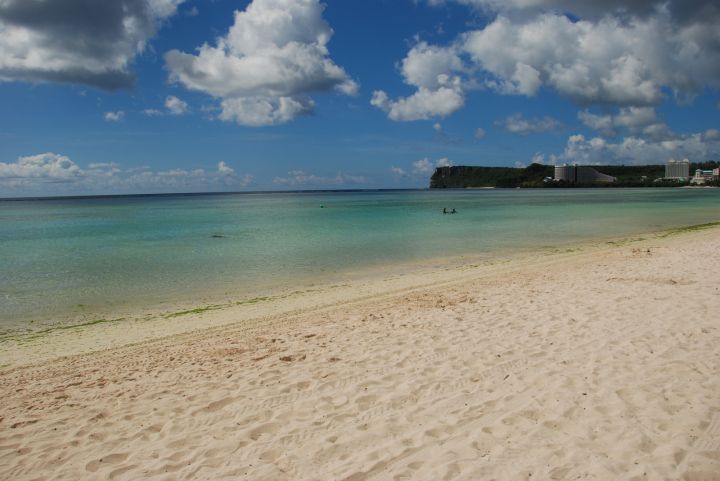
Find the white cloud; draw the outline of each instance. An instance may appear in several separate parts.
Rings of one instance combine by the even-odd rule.
[[[578,118],[587,126],[609,137],[614,137],[619,129],[624,129],[628,132],[635,135],[642,134],[650,138],[657,139],[669,139],[674,135],[666,124],[658,119],[657,114],[654,107],[621,107],[616,114],[595,115],[586,110],[578,113]]]
[[[375,91],[370,104],[388,113],[390,120],[401,121],[426,120],[435,117],[445,117],[455,112],[464,105],[464,95],[459,83],[459,79],[455,78],[446,86],[433,90],[421,86],[413,95],[393,101],[389,99],[386,93],[382,91]]]
[[[434,169],[433,164],[426,158],[413,162],[413,173],[431,173]]]
[[[416,88],[416,92],[409,96],[391,100],[386,92],[379,90],[374,92],[371,101],[372,105],[388,113],[390,119],[398,121],[425,120],[435,117],[444,117],[453,113],[463,106],[465,101],[465,94],[461,79],[456,73],[463,69],[462,61],[453,48],[444,48],[432,46],[424,42],[418,42],[410,51],[402,62],[401,70],[405,83]]]
[[[0,4],[0,80],[15,80],[35,82],[56,82],[84,84],[106,89],[130,88],[135,80],[130,67],[137,54],[143,51],[164,20],[175,14],[177,7],[184,0],[124,0],[102,1],[72,0],[54,1],[2,0]]]
[[[313,93],[333,90],[348,95],[356,95],[358,87],[345,71],[330,59],[327,44],[333,32],[322,16],[324,6],[317,0],[253,0],[244,11],[236,11],[234,22],[225,36],[218,39],[215,47],[205,44],[199,47],[197,56],[173,50],[164,55],[171,81],[181,83],[188,89],[202,91],[222,100],[221,119],[251,126],[269,125],[286,122],[312,109],[313,103],[308,96]]]
[[[174,115],[178,116],[186,114],[190,111],[189,104],[176,96],[171,95],[166,97],[164,104],[165,110],[161,110],[153,108],[144,109],[142,114],[149,116],[155,116]]]
[[[531,133],[538,133],[558,130],[561,126],[560,122],[548,116],[539,118],[525,119],[521,113],[517,113],[500,120],[496,121],[496,125],[503,127],[509,132],[524,135]]]
[[[621,108],[619,112],[614,119],[614,124],[632,129],[643,127],[657,123],[657,115],[655,109],[652,107],[629,107],[625,108]]]
[[[587,110],[578,112],[578,119],[584,124],[589,127],[602,133],[603,135],[612,137],[616,135],[615,126],[613,116],[609,115],[597,115],[592,113]]]
[[[475,7],[491,12],[500,12],[504,14],[513,14],[526,15],[541,12],[570,13],[583,18],[596,19],[608,16],[615,16],[625,19],[635,17],[647,17],[655,13],[660,9],[665,9],[683,23],[701,18],[712,19],[720,14],[720,8],[714,0],[642,0],[630,2],[626,0],[427,0],[430,5],[442,5],[451,1]]]
[[[702,133],[701,139],[705,141],[720,141],[720,130],[716,129],[709,129]]]
[[[441,158],[434,162],[434,163],[427,158],[424,158],[412,163],[413,168],[412,172],[415,174],[425,174],[432,173],[436,167],[448,167],[452,166],[452,162],[447,158]],[[404,175],[405,171],[404,170],[402,175]]]
[[[444,67],[465,75],[464,85],[477,85],[503,94],[533,96],[543,88],[551,89],[581,105],[604,104],[625,107],[657,106],[666,96],[665,91],[672,91],[678,101],[687,102],[707,87],[720,87],[720,38],[717,27],[720,20],[720,4],[711,0],[646,0],[635,2],[616,0],[454,0],[481,9],[491,20],[485,27],[460,34],[453,44],[444,49],[466,60],[463,69],[455,65]],[[662,135],[663,125],[649,127],[650,135]],[[428,0],[430,4],[440,5],[447,2],[441,0]],[[611,127],[606,124],[596,126],[607,133]],[[587,117],[588,123],[604,121]],[[442,48],[423,45],[429,50]]]
[[[401,71],[405,81],[409,85],[431,89],[436,89],[443,86],[446,82],[442,79],[451,76],[452,73],[463,69],[463,63],[453,48],[444,48],[430,45],[425,42],[418,42],[409,52],[406,57],[402,62]]]
[[[474,137],[477,139],[483,139],[486,135],[486,131],[482,128],[477,128],[474,132]]]
[[[231,167],[227,165],[224,161],[220,161],[217,166],[217,169],[220,174],[227,175],[231,175],[229,176],[235,175],[235,170]]]
[[[545,155],[539,152],[536,152],[533,156],[531,160],[531,163],[544,164],[545,162]]]
[[[595,23],[583,20],[574,22],[562,15],[545,14],[527,21],[517,23],[501,15],[484,29],[471,32],[463,39],[463,48],[477,65],[486,72],[485,85],[501,93],[534,96],[543,84],[580,103],[610,103],[622,105],[646,105],[658,103],[662,97],[661,86],[669,84],[682,88],[691,83],[691,78],[681,73],[675,77],[685,77],[684,82],[673,77],[677,72],[670,72],[667,65],[675,62],[657,47],[671,48],[667,35],[667,27],[660,18],[646,21],[636,21],[626,24],[609,17]],[[676,40],[673,50],[681,46],[682,41]]]
[[[243,187],[247,187],[255,183],[255,178],[253,175],[249,174],[245,174],[239,178],[239,186]]]
[[[276,184],[286,186],[314,186],[318,187],[325,186],[356,185],[366,183],[367,179],[363,176],[351,175],[339,172],[334,176],[324,176],[308,173],[302,170],[293,170],[288,172],[287,177],[275,177],[272,181]]]
[[[720,155],[720,138],[707,138],[702,132],[684,135],[679,135],[669,140],[651,140],[633,136],[625,137],[621,140],[616,142],[610,142],[601,137],[588,138],[580,134],[570,136],[564,150],[561,154],[548,156],[550,163],[607,164],[619,163],[630,164],[664,164],[669,158],[688,158],[694,162],[698,162],[716,158]]]
[[[117,122],[121,121],[124,117],[126,112],[122,111],[111,111],[109,112],[105,112],[103,115],[104,120],[110,122]]]
[[[242,97],[224,99],[221,104],[222,108],[219,118],[226,121],[234,121],[243,125],[256,127],[286,123],[294,119],[299,115],[312,112],[315,103],[308,98],[281,97],[277,98],[267,97]]]
[[[187,103],[175,96],[170,96],[166,97],[165,103],[165,107],[171,115],[182,115],[188,112],[189,108]]]
[[[36,181],[51,182],[64,182],[77,178],[82,175],[82,169],[66,156],[48,152],[36,155],[20,157],[13,163],[6,163],[0,162],[0,181],[11,179],[31,179]]]
[[[392,166],[391,169],[390,169],[392,173],[401,177],[407,177],[408,175],[406,171],[400,167],[394,166]]]
[[[254,182],[253,176],[248,174],[237,175],[234,170],[224,162],[219,162],[216,170],[174,168],[160,171],[155,171],[146,167],[140,168],[122,169],[118,164],[110,162],[91,162],[84,169],[66,156],[53,153],[44,153],[36,155],[20,157],[14,162],[6,163],[0,162],[0,186],[4,191],[38,195],[110,193],[159,192],[191,190],[211,190],[246,187]]]

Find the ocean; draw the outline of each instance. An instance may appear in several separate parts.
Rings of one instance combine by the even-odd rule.
[[[341,281],[358,272],[390,271],[439,259],[501,256],[514,251],[564,247],[591,240],[601,240],[720,220],[720,189],[631,189],[599,188],[595,189],[510,189],[214,194],[0,201],[0,329],[11,330],[110,313],[122,309],[208,302],[215,299],[235,299]],[[457,215],[443,215],[442,208],[457,209]]]

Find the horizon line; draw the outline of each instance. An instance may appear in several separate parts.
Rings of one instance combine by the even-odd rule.
[[[93,199],[118,198],[133,197],[161,197],[184,196],[210,196],[233,195],[274,194],[328,193],[376,192],[405,191],[418,191],[431,190],[427,187],[425,188],[384,188],[352,189],[313,189],[279,190],[241,191],[219,191],[197,192],[183,192],[149,193],[115,194],[85,194],[54,196],[1,197],[0,201],[31,201],[54,200],[70,200]]]

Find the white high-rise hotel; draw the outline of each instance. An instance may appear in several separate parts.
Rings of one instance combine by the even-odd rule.
[[[689,167],[690,163],[688,159],[678,160],[671,159],[666,163],[665,172],[665,178],[672,179],[688,179],[690,176],[689,171]]]

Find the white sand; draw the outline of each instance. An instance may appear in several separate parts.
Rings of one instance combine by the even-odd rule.
[[[79,330],[57,331],[25,343],[3,343],[0,364],[13,364],[0,375],[0,480],[211,480],[222,479],[283,480],[720,480],[720,228],[621,245],[519,259],[504,263],[412,275],[170,319],[98,325]],[[56,357],[130,343],[137,344],[62,358]],[[161,333],[186,333],[147,342]],[[187,333],[192,326],[222,326]]]

